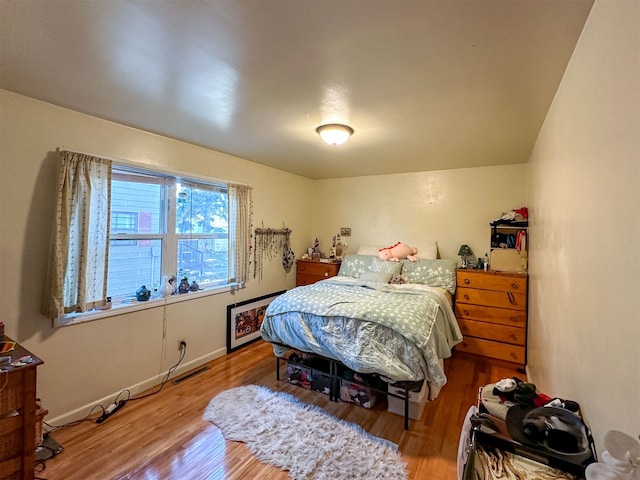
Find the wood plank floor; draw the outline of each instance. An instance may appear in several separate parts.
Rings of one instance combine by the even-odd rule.
[[[328,396],[291,385],[275,378],[275,358],[269,345],[261,341],[207,364],[209,369],[178,384],[168,382],[160,393],[128,403],[104,423],[87,422],[55,431],[52,435],[64,448],[63,452],[45,463],[36,476],[50,480],[125,479],[145,480],[202,479],[288,479],[287,473],[259,462],[250,454],[244,444],[225,441],[218,428],[202,419],[202,414],[210,399],[223,390],[240,385],[256,384],[291,393],[303,401],[318,405],[333,415],[358,424],[372,434],[397,443],[409,470],[411,479],[456,480],[456,461],[460,428],[469,406],[475,403],[479,386],[508,377],[525,377],[515,369],[515,365],[459,353],[444,362],[448,381],[435,401],[428,403],[420,419],[410,422],[410,431],[404,431],[402,417],[386,412],[386,398],[369,410],[349,403],[330,402]]]

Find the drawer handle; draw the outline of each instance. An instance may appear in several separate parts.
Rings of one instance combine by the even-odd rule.
[[[514,296],[511,292],[507,292],[508,297],[509,301],[512,305],[517,305],[517,302]]]
[[[470,280],[466,278],[464,279],[464,283],[468,285],[469,283],[470,285]]]
[[[469,316],[469,311],[467,310],[463,310],[463,312],[465,316]]]
[[[516,290],[518,289],[518,285],[514,283],[513,282],[512,287],[515,291]]]
[[[327,272],[325,272],[324,275],[326,277],[330,274]]]
[[[513,334],[511,334],[510,337],[511,340],[516,341],[517,339],[515,335]]]
[[[465,300],[469,300],[469,295],[465,294],[463,296]]]

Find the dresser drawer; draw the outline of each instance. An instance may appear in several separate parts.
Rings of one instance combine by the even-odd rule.
[[[455,314],[458,319],[468,319],[521,328],[525,328],[526,324],[526,315],[525,311],[512,309],[498,308],[469,304],[458,301],[455,306]]]
[[[326,278],[328,277],[322,277],[314,275],[312,275],[300,274],[300,273],[296,275],[296,286],[300,286],[309,285],[317,282]]]
[[[24,382],[22,372],[15,372],[7,378],[6,374],[0,374],[0,383],[7,382],[4,388],[0,388],[0,417],[22,408],[24,404]]]
[[[23,473],[25,469],[23,463],[23,458],[20,456],[15,456],[7,460],[0,462],[0,479],[4,480],[13,479],[30,478],[28,477],[23,477],[22,473]],[[33,476],[29,477],[33,479]]]
[[[0,462],[6,461],[14,457],[19,457],[22,452],[23,441],[22,437],[23,433],[23,419],[16,411],[12,416],[8,416],[0,420]]]
[[[525,363],[525,347],[476,338],[468,337],[455,347],[458,350],[493,358],[504,360],[521,364]]]
[[[333,264],[327,264],[319,262],[314,263],[308,262],[297,262],[297,274],[311,275],[319,277],[324,277],[328,278],[337,274],[337,265]]]
[[[516,293],[500,291],[482,290],[471,288],[458,288],[456,294],[456,303],[463,303],[518,310],[526,311],[526,293]]]
[[[473,337],[497,341],[507,343],[514,345],[525,346],[526,333],[524,328],[519,328],[493,324],[471,320],[459,319],[458,322],[464,337]]]
[[[511,274],[507,274],[503,272],[490,272],[467,270],[457,270],[457,286],[486,290],[491,290],[505,292],[518,293],[526,295],[527,283],[526,275]]]

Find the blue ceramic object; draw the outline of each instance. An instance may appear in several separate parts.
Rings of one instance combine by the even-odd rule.
[[[141,288],[136,291],[136,297],[137,301],[147,301],[149,300],[151,295],[151,291],[146,288],[147,287],[143,285]]]

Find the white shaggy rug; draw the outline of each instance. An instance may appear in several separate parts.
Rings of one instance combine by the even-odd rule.
[[[407,478],[406,469],[395,444],[369,434],[359,426],[333,417],[318,407],[306,404],[289,394],[282,392],[275,392],[265,387],[249,385],[223,391],[211,400],[204,413],[203,418],[217,425],[227,440],[242,441],[263,462],[288,470],[291,478],[299,480],[378,479],[402,480]]]

